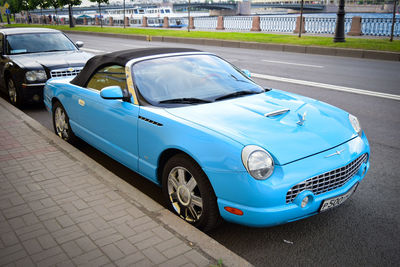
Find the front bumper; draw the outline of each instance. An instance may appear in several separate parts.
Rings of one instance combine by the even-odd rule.
[[[330,198],[342,195],[349,191],[353,186],[364,178],[369,168],[369,145],[364,133],[362,137],[357,137],[338,147],[283,166],[276,166],[274,173],[271,177],[263,181],[259,181],[252,178],[246,173],[219,173],[205,170],[210,179],[218,199],[217,201],[220,213],[223,218],[228,221],[249,226],[262,227],[282,224],[311,216],[317,214],[323,201]],[[308,190],[299,193],[293,202],[287,203],[286,196],[287,192],[294,186],[310,178],[345,166],[359,157],[364,154],[368,154],[367,161],[362,164],[353,177],[340,187],[317,195]],[[243,211],[243,216],[235,215],[226,211],[224,207],[232,207]],[[305,196],[309,196],[310,200],[308,204],[303,208],[301,206],[301,201]],[[344,152],[331,157],[326,156],[330,155],[339,150]]]
[[[43,90],[45,83],[28,84],[24,83],[21,86],[22,96],[25,102],[42,102],[43,100]]]

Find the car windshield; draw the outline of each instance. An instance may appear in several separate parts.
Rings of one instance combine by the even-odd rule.
[[[25,34],[8,35],[6,40],[7,42],[7,52],[11,55],[15,54],[36,53],[40,52],[61,51],[65,51],[76,50],[75,46],[64,34],[60,33],[28,33]]]
[[[167,57],[147,60],[134,64],[132,70],[135,83],[142,96],[152,105],[157,105],[197,104],[206,103],[251,94],[255,94],[264,92],[263,88],[256,84],[240,71],[230,64],[216,56],[210,55],[187,55],[183,56]]]

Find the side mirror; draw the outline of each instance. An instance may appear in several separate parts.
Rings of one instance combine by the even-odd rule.
[[[83,47],[84,43],[82,41],[78,41],[74,44],[79,48]]]
[[[242,72],[247,76],[250,78],[251,78],[251,72],[249,70],[243,69]]]
[[[100,92],[100,96],[104,99],[112,99],[117,100],[115,99],[120,99],[124,101],[129,102],[131,98],[131,94],[126,90],[122,90],[120,86],[110,86],[103,88]]]

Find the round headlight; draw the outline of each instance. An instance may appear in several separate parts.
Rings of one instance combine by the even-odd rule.
[[[45,71],[43,70],[33,70],[35,71],[30,71],[26,72],[26,77],[27,81],[31,82],[38,81],[43,81],[47,79],[47,76]]]
[[[261,180],[267,179],[273,173],[274,167],[274,162],[271,156],[267,151],[262,148],[254,145],[250,145],[245,147],[242,151],[242,161],[246,169],[251,176],[256,179]]]
[[[349,115],[349,120],[353,128],[358,134],[359,135],[361,136],[362,130],[361,126],[358,120],[354,115],[350,114]]]

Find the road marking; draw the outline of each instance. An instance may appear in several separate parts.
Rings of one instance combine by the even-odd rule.
[[[146,48],[146,46],[138,45],[124,44],[118,44],[126,47],[135,48]]]
[[[287,62],[279,61],[267,60],[263,60],[261,61],[267,62],[281,64],[293,65],[298,66],[310,67],[317,68],[324,68],[324,66],[316,65],[303,64],[297,63]]]
[[[80,50],[87,51],[88,52],[101,53],[105,53],[105,51],[101,50],[94,49],[84,48],[80,48]]]
[[[283,82],[296,84],[305,85],[333,90],[345,92],[358,94],[371,96],[389,99],[396,100],[400,101],[400,95],[389,94],[385,93],[370,91],[366,90],[347,87],[321,83],[301,80],[287,78],[262,74],[252,73],[252,77],[257,78],[263,79]]]

